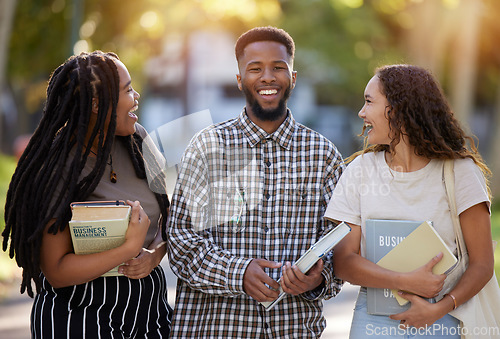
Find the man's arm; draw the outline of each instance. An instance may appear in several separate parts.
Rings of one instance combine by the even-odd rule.
[[[318,221],[322,233],[318,236],[322,236],[336,226],[332,221],[323,218],[323,215],[326,210],[329,201],[332,195],[334,189],[342,173],[346,169],[341,155],[333,145],[333,150],[329,158],[326,160],[328,164],[325,170],[325,182],[323,192],[321,220]],[[303,297],[307,299],[314,300],[321,298],[328,299],[334,297],[339,293],[344,281],[335,276],[333,262],[333,250],[323,257],[323,267],[321,274],[323,278],[323,282],[315,288],[301,295]]]

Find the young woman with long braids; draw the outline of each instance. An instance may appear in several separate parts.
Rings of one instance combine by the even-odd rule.
[[[31,317],[32,338],[122,338],[126,337],[165,338],[169,335],[172,310],[167,302],[166,278],[159,264],[166,252],[164,242],[169,209],[169,203],[162,178],[147,181],[148,172],[158,164],[152,161],[145,164],[143,154],[149,146],[142,140],[146,135],[144,128],[137,123],[138,94],[132,87],[128,70],[115,54],[96,51],[71,57],[54,71],[49,80],[46,104],[42,118],[19,162],[10,184],[5,211],[6,226],[2,235],[4,252],[10,246],[9,253],[23,270],[21,292],[33,297],[32,280],[36,291]],[[124,244],[114,249],[87,255],[74,255],[68,225],[71,216],[70,203],[76,201],[125,199],[132,207],[132,213]],[[124,276],[112,277],[100,276],[117,265]]]
[[[350,162],[335,189],[325,214],[335,220],[347,222],[352,225],[352,231],[334,250],[335,275],[361,287],[355,308],[350,335],[354,339],[379,337],[388,338],[460,338],[459,321],[449,313],[479,292],[493,275],[493,258],[490,216],[490,200],[487,182],[489,171],[475,147],[472,139],[465,134],[454,116],[438,83],[426,69],[410,65],[390,65],[379,68],[367,85],[364,93],[365,103],[358,115],[364,122],[363,132],[367,131],[366,141],[370,146],[350,157]],[[443,257],[440,253],[420,269],[407,273],[399,273],[382,268],[366,259],[365,232],[365,221],[369,219],[430,220],[451,251],[456,249],[454,228],[443,180],[443,164],[446,159],[454,159],[454,168],[456,204],[462,230],[469,255],[469,266],[457,284],[449,291],[442,291],[446,275],[432,274],[432,267]],[[367,287],[394,289],[411,302],[410,310],[389,316],[373,315],[367,312]]]

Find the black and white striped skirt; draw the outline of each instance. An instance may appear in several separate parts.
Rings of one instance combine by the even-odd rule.
[[[81,285],[54,289],[42,275],[42,291],[35,296],[31,314],[31,328],[32,338],[72,338],[167,338],[169,334],[172,314],[172,310],[167,301],[167,286],[165,274],[162,268],[158,265],[147,277],[137,280],[124,277],[102,277]]]

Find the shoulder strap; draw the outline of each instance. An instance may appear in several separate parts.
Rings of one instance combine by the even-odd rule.
[[[450,209],[454,230],[456,240],[458,257],[461,257],[463,253],[467,253],[467,251],[460,224],[459,217],[457,211],[455,195],[455,188],[454,165],[454,159],[445,159],[443,167],[443,179]]]

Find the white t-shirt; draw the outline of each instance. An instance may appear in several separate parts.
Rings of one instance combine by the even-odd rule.
[[[386,163],[384,152],[367,153],[358,157],[350,163],[337,184],[326,211],[325,215],[334,220],[343,221],[357,225],[361,225],[362,230],[361,243],[361,255],[365,257],[365,220],[370,219],[393,219],[421,221],[432,221],[433,225],[453,253],[456,247],[452,221],[443,180],[443,160],[432,159],[423,169],[412,172],[398,172],[391,169]],[[488,209],[490,205],[485,179],[480,169],[472,160],[467,158],[455,160],[454,168],[455,176],[455,191],[458,214],[481,202],[487,202]]]

